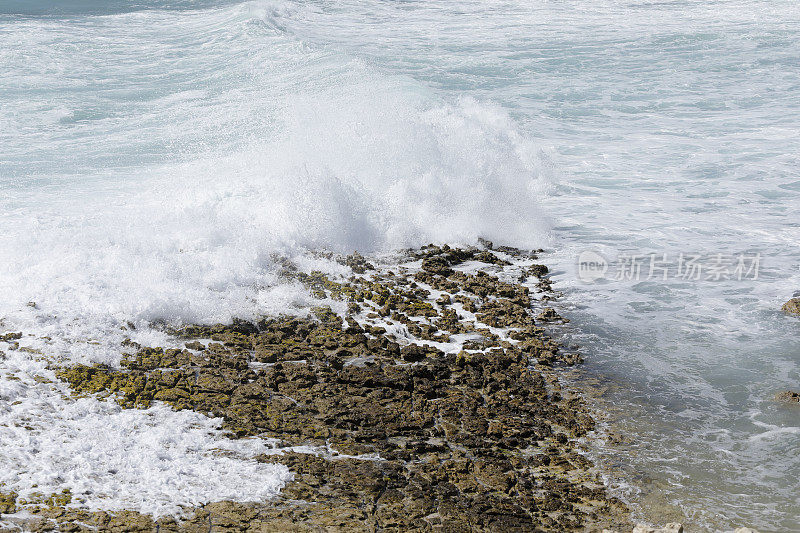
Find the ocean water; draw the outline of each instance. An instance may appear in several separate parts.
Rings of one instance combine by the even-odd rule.
[[[0,1],[0,329],[34,334],[20,341],[51,359],[9,350],[0,365],[0,462],[0,481],[15,488],[85,486],[105,480],[87,504],[100,508],[132,507],[157,514],[211,499],[264,497],[279,490],[289,473],[259,471],[248,460],[255,450],[241,449],[242,482],[204,483],[210,474],[231,467],[208,451],[230,445],[214,423],[160,410],[116,415],[100,402],[71,403],[35,376],[49,376],[49,359],[114,362],[129,321],[141,342],[169,342],[148,323],[218,321],[298,308],[308,299],[299,288],[278,285],[273,256],[276,252],[310,262],[309,250],[380,252],[432,242],[473,242],[479,237],[517,246],[544,247],[571,323],[561,332],[566,342],[580,344],[588,360],[579,379],[599,381],[607,391],[595,401],[623,442],[590,450],[609,467],[610,480],[646,519],[676,518],[703,532],[749,525],[765,531],[800,531],[800,412],[771,401],[777,391],[800,388],[800,324],[778,310],[800,285],[800,4],[784,0],[379,2],[362,1]],[[112,426],[139,429],[115,434],[127,449],[167,447],[168,454],[138,453],[122,460],[115,448],[88,438],[115,417],[138,417]],[[579,275],[578,258],[585,251],[598,252],[610,265],[605,277],[588,282]],[[680,255],[701,255],[701,279],[677,274]],[[615,279],[626,256],[642,258],[640,274]],[[65,449],[97,458],[61,472]],[[157,490],[133,483],[135,472],[161,472]],[[649,275],[649,260],[666,256],[667,276]],[[735,272],[736,257],[758,260],[758,271]],[[165,436],[140,429],[166,424],[180,430]],[[730,263],[724,272],[709,270],[718,254]],[[20,420],[35,431],[19,434]]]

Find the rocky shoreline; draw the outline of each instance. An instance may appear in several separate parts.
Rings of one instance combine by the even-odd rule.
[[[31,531],[493,531],[630,531],[633,526],[627,505],[608,494],[594,465],[582,455],[576,441],[596,427],[581,397],[559,385],[558,367],[580,363],[580,355],[564,351],[539,325],[566,321],[546,304],[557,296],[535,254],[485,243],[479,248],[423,247],[386,262],[372,264],[358,254],[337,259],[352,272],[335,279],[320,272],[305,272],[283,259],[283,278],[304,284],[321,303],[306,317],[280,316],[216,326],[187,326],[170,332],[182,342],[183,348],[146,347],[127,340],[119,368],[79,365],[58,368],[57,375],[78,395],[95,395],[130,409],[145,409],[157,401],[224,419],[224,427],[238,438],[263,438],[275,443],[276,453],[258,456],[258,462],[286,464],[295,476],[274,501],[253,503],[215,502],[185,510],[183,516],[155,518],[134,512],[92,512],[81,507],[80,495],[64,493],[23,498],[0,487],[0,519]]]

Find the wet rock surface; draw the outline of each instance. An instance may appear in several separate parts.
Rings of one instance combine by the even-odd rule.
[[[800,403],[800,393],[794,391],[790,391],[781,391],[775,395],[775,400],[781,402],[793,404]]]
[[[339,260],[353,271],[349,277],[334,280],[319,272],[304,273],[286,260],[284,277],[304,283],[321,302],[342,301],[348,310],[344,318],[322,304],[306,317],[266,317],[256,323],[237,321],[227,325],[189,326],[171,332],[182,341],[183,348],[145,347],[128,341],[119,368],[80,365],[62,368],[57,374],[78,395],[98,395],[128,408],[146,408],[158,401],[224,419],[224,427],[237,437],[275,438],[277,452],[257,457],[258,462],[286,464],[295,476],[275,501],[252,503],[218,502],[187,510],[184,517],[157,520],[132,512],[94,513],[67,505],[63,500],[22,504],[14,494],[0,494],[0,514],[26,510],[25,527],[32,530],[189,531],[575,531],[632,528],[626,506],[608,494],[592,464],[580,453],[575,441],[595,427],[581,398],[561,388],[554,366],[580,363],[579,354],[565,354],[536,322],[565,322],[552,308],[543,306],[552,296],[546,266],[535,264],[535,255],[490,246],[464,249],[431,246],[408,252],[399,262],[382,265],[356,254]]]
[[[792,315],[800,316],[800,298],[796,297],[786,302],[782,307],[782,312]]]

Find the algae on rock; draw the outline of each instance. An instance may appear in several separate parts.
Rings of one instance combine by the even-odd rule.
[[[236,321],[229,325],[187,326],[172,332],[185,343],[181,350],[131,345],[136,351],[124,355],[119,368],[79,365],[59,370],[58,375],[77,393],[110,397],[125,408],[146,408],[158,400],[178,409],[190,409],[224,419],[223,427],[237,436],[271,437],[284,447],[311,445],[314,453],[288,452],[258,457],[258,461],[286,463],[296,475],[276,501],[248,505],[222,501],[197,508],[183,524],[160,522],[159,530],[185,529],[201,520],[213,520],[215,531],[401,530],[406,531],[572,531],[629,524],[626,505],[609,496],[596,471],[573,443],[595,427],[581,398],[552,386],[551,365],[580,363],[577,354],[564,354],[536,323],[534,306],[542,307],[525,281],[536,275],[539,300],[545,303],[551,294],[545,267],[531,263],[536,257],[513,249],[427,247],[409,252],[401,263],[383,267],[354,254],[340,262],[351,267],[354,275],[337,281],[320,272],[303,273],[286,261],[284,275],[304,283],[317,298],[346,300],[351,314],[343,318],[325,306],[313,309],[308,317],[266,317],[256,323]],[[86,514],[69,508],[60,524],[103,522],[110,529],[117,517]],[[156,522],[131,512],[128,516],[142,531]],[[544,308],[539,320],[564,320],[550,308]]]

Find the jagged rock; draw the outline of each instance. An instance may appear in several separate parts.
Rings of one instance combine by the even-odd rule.
[[[363,274],[369,270],[374,270],[374,266],[365,259],[360,253],[356,251],[352,254],[338,260],[342,264],[350,267],[356,274]]]
[[[787,314],[800,316],[800,298],[795,297],[791,299],[785,303],[782,307],[782,311]]]
[[[204,344],[201,343],[197,341],[191,341],[186,343],[186,348],[193,350],[199,351],[203,351],[206,349]]]
[[[539,264],[535,264],[530,266],[527,270],[527,274],[533,275],[540,278],[544,276],[549,273],[549,268],[545,265]]]
[[[777,394],[776,394],[775,398],[777,401],[791,403],[800,403],[800,393],[792,391],[783,391]]]
[[[8,333],[1,335],[0,336],[0,341],[4,341],[10,343],[15,340],[21,339],[23,333],[19,332],[10,332],[12,333]]]
[[[536,317],[536,319],[545,322],[569,322],[568,320],[560,315],[552,308],[549,307],[542,310]]]
[[[284,446],[314,446],[344,454],[334,458],[295,452],[258,457],[258,461],[285,463],[296,476],[275,501],[248,504],[217,502],[198,507],[179,525],[133,513],[101,514],[65,507],[58,522],[66,528],[84,522],[102,530],[123,531],[122,524],[132,523],[130,531],[209,531],[307,531],[579,531],[590,525],[631,529],[625,504],[608,495],[588,460],[578,452],[575,441],[594,429],[594,421],[580,398],[564,393],[548,368],[549,378],[530,366],[532,361],[580,363],[579,354],[561,354],[558,344],[534,323],[529,288],[494,275],[507,264],[487,250],[429,246],[409,253],[409,261],[422,259],[422,270],[411,274],[372,265],[356,254],[343,261],[355,274],[345,280],[334,280],[319,272],[306,273],[287,266],[286,276],[302,283],[317,297],[345,300],[353,315],[344,320],[328,307],[313,308],[309,318],[265,317],[256,324],[237,320],[231,325],[188,326],[175,331],[188,350],[134,346],[136,353],[123,353],[120,368],[78,365],[56,372],[78,394],[94,394],[112,399],[126,408],[148,408],[154,401],[223,418],[223,428],[240,437],[262,436],[276,439]],[[469,333],[460,350],[448,353],[422,341],[448,342],[456,333]],[[470,259],[491,265],[472,273],[456,271],[453,267]],[[386,333],[402,329],[413,337],[413,342]],[[544,318],[564,320],[549,307]],[[213,339],[207,347],[196,339]],[[504,335],[489,326],[508,330]]]
[[[436,256],[425,258],[422,262],[421,268],[428,272],[445,276],[447,276],[453,273],[453,271],[450,267],[450,265],[446,259],[440,256]]]

